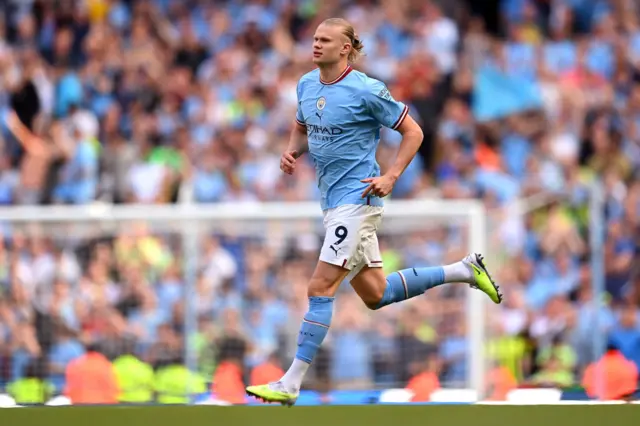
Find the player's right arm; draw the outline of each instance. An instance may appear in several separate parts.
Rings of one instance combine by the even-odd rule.
[[[291,132],[288,146],[281,158],[281,170],[289,175],[294,173],[296,160],[306,152],[308,151],[307,131],[300,105],[300,86],[298,83],[297,94],[298,104],[294,126]]]

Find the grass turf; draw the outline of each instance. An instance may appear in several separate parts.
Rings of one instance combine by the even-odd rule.
[[[93,407],[44,407],[0,409],[0,425],[15,426],[124,426],[128,425],[145,426],[174,426],[213,425],[236,426],[247,425],[272,426],[336,426],[340,425],[389,426],[410,426],[414,425],[455,426],[605,426],[609,425],[622,426],[640,425],[640,405],[541,406],[425,405],[417,406],[371,405],[367,406],[325,406],[284,408],[279,406],[251,407],[173,406],[137,407],[133,406]]]

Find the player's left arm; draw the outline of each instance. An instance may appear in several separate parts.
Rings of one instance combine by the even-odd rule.
[[[423,140],[423,133],[421,128],[408,113],[408,107],[401,102],[395,101],[384,84],[371,78],[364,95],[365,104],[372,116],[382,125],[402,133],[402,140],[396,160],[387,172],[383,176],[366,178],[361,181],[369,184],[362,194],[363,198],[372,195],[383,197],[390,193],[397,180],[414,158]]]
[[[397,129],[398,132],[402,134],[402,139],[397,156],[396,160],[394,163],[385,174],[392,178],[395,182],[409,165],[415,156],[423,141],[423,132],[418,124],[408,113]]]

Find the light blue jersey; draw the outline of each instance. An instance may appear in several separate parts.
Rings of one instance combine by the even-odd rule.
[[[403,103],[394,100],[384,84],[348,66],[342,74],[332,82],[322,82],[318,69],[305,74],[300,80],[297,87],[298,106],[296,119],[299,124],[306,126],[310,155],[315,165],[322,209],[326,210],[347,204],[357,204],[382,205],[382,199],[372,196],[364,199],[360,197],[368,184],[362,183],[362,179],[379,176],[380,168],[376,160],[376,153],[380,137],[381,126],[397,129],[407,115],[408,109]]]

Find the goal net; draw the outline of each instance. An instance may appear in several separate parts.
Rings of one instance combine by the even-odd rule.
[[[247,203],[237,204],[150,206],[14,207],[0,209],[0,224],[4,237],[0,246],[0,271],[2,275],[0,309],[0,386],[5,392],[12,383],[35,372],[52,384],[51,397],[65,392],[69,362],[88,350],[96,349],[112,362],[130,354],[157,372],[171,365],[183,365],[194,374],[190,394],[207,394],[212,390],[223,399],[241,398],[239,380],[244,384],[276,378],[294,356],[300,320],[307,308],[307,282],[315,266],[324,233],[321,213],[316,203]],[[420,297],[373,312],[368,310],[346,282],[338,291],[331,330],[303,386],[323,393],[335,389],[384,389],[402,387],[421,373],[435,373],[441,387],[482,390],[486,369],[484,353],[484,295],[463,284],[441,286]],[[491,263],[492,252],[486,245],[485,208],[477,201],[424,201],[392,201],[387,204],[379,237],[386,273],[407,267],[432,266],[456,261],[471,251],[482,251]],[[172,402],[172,382],[155,379],[152,398],[156,402]]]

